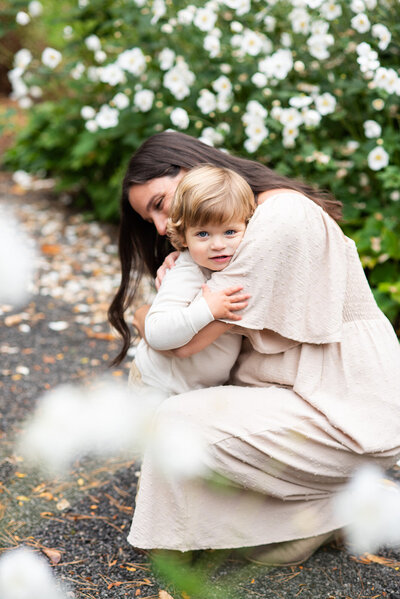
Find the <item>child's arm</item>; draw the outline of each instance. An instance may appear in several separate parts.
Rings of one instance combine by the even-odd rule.
[[[175,267],[166,274],[159,291],[146,318],[145,327],[145,336],[148,343],[152,348],[160,351],[174,349],[182,346],[189,342],[200,330],[215,319],[214,315],[205,298],[200,297],[193,301],[199,293],[204,282],[204,276],[200,269],[185,251],[177,261]],[[231,296],[225,295],[225,304],[230,306],[229,313],[241,309],[240,302],[246,300],[245,296],[234,301],[226,299]],[[216,298],[213,298],[212,303],[214,310],[217,303]]]

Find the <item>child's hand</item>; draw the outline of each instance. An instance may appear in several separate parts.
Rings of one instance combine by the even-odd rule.
[[[202,293],[215,319],[217,320],[222,318],[236,321],[241,320],[241,317],[234,312],[244,309],[248,304],[247,300],[251,297],[250,294],[237,294],[244,288],[241,285],[224,289],[225,290],[212,292],[205,283],[202,287]]]

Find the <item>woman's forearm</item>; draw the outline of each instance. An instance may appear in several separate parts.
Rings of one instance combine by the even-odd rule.
[[[213,342],[224,333],[228,331],[233,325],[216,320],[210,323],[198,332],[188,343],[183,346],[173,350],[170,352],[177,357],[182,358],[187,358],[201,351]]]

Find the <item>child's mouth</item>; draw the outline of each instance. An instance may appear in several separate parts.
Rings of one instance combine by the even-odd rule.
[[[223,263],[231,259],[231,256],[227,255],[223,255],[219,256],[215,256],[210,259],[218,263]]]

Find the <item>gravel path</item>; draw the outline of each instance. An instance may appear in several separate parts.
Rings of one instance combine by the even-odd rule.
[[[19,311],[0,305],[0,411],[2,415],[0,433],[0,544],[2,550],[25,544],[47,556],[57,578],[66,582],[76,598],[169,598],[162,590],[167,589],[174,599],[294,598],[309,599],[400,599],[400,552],[382,551],[378,555],[361,558],[348,554],[343,547],[332,544],[318,551],[304,566],[268,569],[247,564],[236,552],[199,552],[194,564],[176,586],[169,585],[150,563],[147,553],[133,549],[126,540],[132,514],[139,465],[118,458],[99,461],[88,459],[75,463],[68,477],[57,480],[43,480],[43,476],[29,470],[14,449],[14,436],[42,393],[64,382],[88,383],[100,374],[110,373],[109,362],[119,347],[106,322],[106,310],[120,275],[115,243],[117,230],[113,226],[87,222],[64,202],[56,201],[45,191],[26,192],[14,185],[8,175],[0,172],[0,203],[14,208],[23,226],[35,240],[40,250],[37,278],[29,304]],[[128,362],[110,371],[118,379],[127,378]],[[203,588],[194,593],[192,585],[193,576]],[[150,289],[146,284],[142,290],[143,297],[148,296]],[[400,479],[399,467],[389,473]]]

